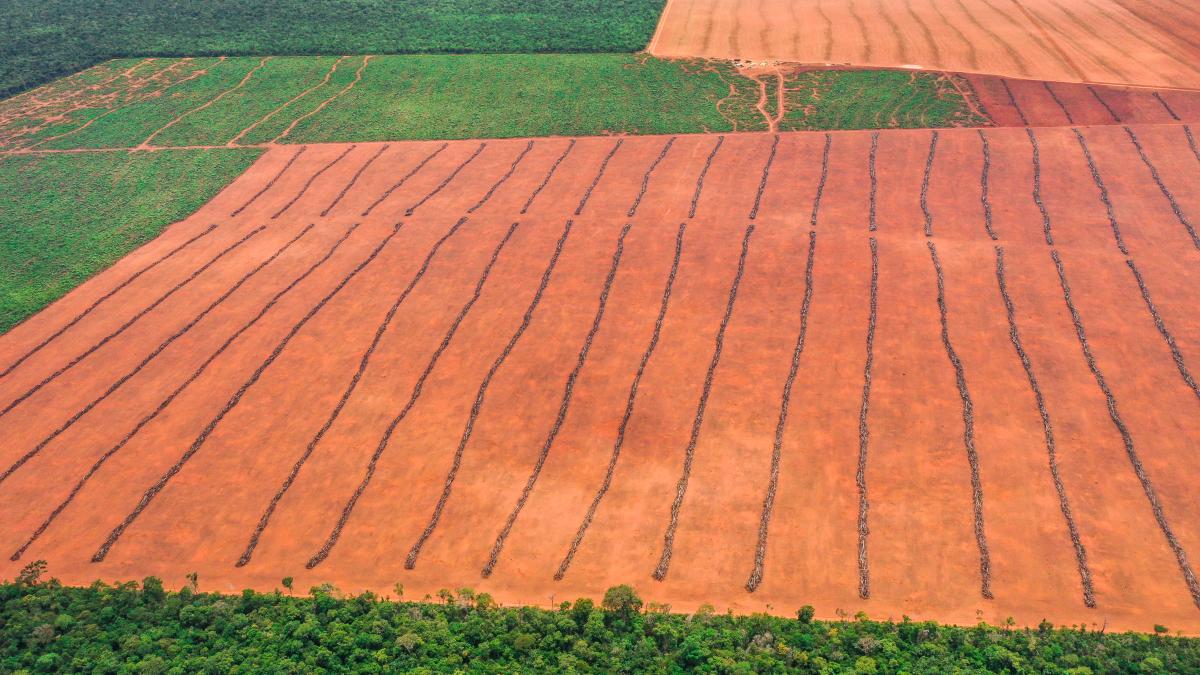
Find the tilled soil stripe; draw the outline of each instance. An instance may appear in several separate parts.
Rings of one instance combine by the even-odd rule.
[[[487,142],[481,142],[474,152],[439,183],[434,189],[412,205],[406,211],[406,215],[410,216],[421,206],[438,194],[454,180],[462,170],[463,170],[479,156],[487,146]]]
[[[241,401],[249,389],[258,382],[262,375],[275,361],[301,329],[315,316],[354,278],[371,263],[399,231],[401,227],[398,223],[376,248],[300,319],[276,345],[267,357],[229,399],[217,414],[205,427],[190,446],[156,483],[147,490],[137,505],[109,535],[92,558],[92,562],[101,562],[119,539],[171,480],[201,448],[219,424]]]
[[[792,392],[804,349],[813,289],[813,275],[816,241],[816,231],[809,231],[809,246],[805,274],[805,290],[800,309],[800,326],[793,352],[789,372],[784,384],[778,420],[776,425],[768,484],[761,513],[753,569],[745,586],[747,591],[754,592],[762,582],[768,541],[768,531],[779,481],[780,468],[784,437]]]
[[[342,189],[335,198],[320,214],[323,217],[327,216],[330,211],[339,203],[356,183],[362,175],[391,145],[385,143],[380,149],[365,162],[355,173],[349,182]]]
[[[954,370],[957,387],[962,403],[963,439],[969,466],[973,505],[974,533],[979,551],[982,597],[992,600],[990,554],[985,534],[983,490],[974,433],[974,409],[967,383],[964,367],[951,341],[948,324],[948,310],[945,295],[945,278],[934,243],[930,240],[927,244],[936,276],[937,288],[937,301],[939,310],[942,342],[949,360]]]
[[[369,366],[372,357],[400,306],[423,277],[443,244],[460,230],[468,219],[464,216],[436,242],[416,274],[385,315],[363,355],[353,376],[324,423],[307,445],[265,510],[243,553],[236,564],[240,567],[247,564],[279,503],[293,484],[306,462],[337,419],[356,389]],[[509,240],[516,227],[514,223],[497,246],[477,283],[475,293],[461,311],[414,387],[414,392],[408,404],[389,426],[384,438],[390,438],[390,433],[406,414],[419,395],[424,382],[468,311],[477,299],[500,252]],[[352,508],[348,505],[323,550],[318,556],[322,561],[335,542]],[[368,464],[367,475],[363,482],[364,489],[387,443],[382,442]],[[350,501],[356,501],[361,489]]]
[[[810,227],[816,228],[818,221],[820,207],[828,175],[831,149],[832,143],[832,135],[827,132],[824,136],[824,141],[821,171],[813,203],[810,220]]]
[[[989,139],[981,128],[978,133],[981,140],[982,152],[981,191],[981,203],[984,214],[984,226],[989,237],[994,241],[998,240],[998,236],[993,227],[993,213],[990,198],[990,180],[991,156]]]
[[[1140,271],[1131,258],[1127,258],[1125,262],[1133,274],[1145,303],[1158,331],[1165,341],[1171,352],[1173,360],[1183,380],[1193,392],[1200,401],[1200,388],[1192,375],[1180,350],[1174,338],[1167,327],[1151,297],[1149,290]]]
[[[762,174],[753,205],[748,217],[752,221],[756,219],[769,178],[769,172],[774,161],[780,140],[780,136],[775,133],[768,157],[763,167]]]
[[[1042,219],[1044,239],[1047,245],[1053,245],[1052,224],[1048,211],[1043,200],[1042,191],[1040,149],[1038,141],[1033,129],[1027,127],[1025,130],[1031,145],[1033,174],[1032,178],[1033,186],[1032,197],[1040,212]]]
[[[360,214],[364,217],[368,216],[375,208],[389,197],[395,190],[399,188],[421,170],[429,162],[446,149],[447,149],[450,143],[442,143],[438,148],[424,158],[399,180],[391,186],[374,202]]]
[[[1109,416],[1121,437],[1129,460],[1146,496],[1156,521],[1175,557],[1194,603],[1200,608],[1200,585],[1188,559],[1186,552],[1171,528],[1164,510],[1146,470],[1137,452],[1131,433],[1120,415],[1117,402],[1091,350],[1080,315],[1075,306],[1063,263],[1057,251],[1052,249],[1051,256],[1057,271],[1065,302],[1072,319],[1083,356],[1099,388],[1106,399]]]
[[[521,494],[497,536],[481,575],[486,578],[491,575],[510,533],[534,488],[555,441],[566,420],[577,380],[584,367],[594,341],[601,327],[610,294],[623,254],[626,238],[633,224],[628,222],[620,232],[611,264],[598,300],[597,309],[590,328],[579,351],[575,365],[567,377],[557,416],[545,440]],[[670,140],[663,153],[670,147]]]
[[[592,193],[599,183],[603,176],[610,161],[622,145],[624,141],[623,138],[617,140],[614,145],[606,155],[600,165],[596,175],[585,191],[574,213],[577,216],[581,215]]]
[[[719,135],[697,179],[696,187],[694,193],[689,209],[688,218],[694,218],[697,210],[702,193],[705,178],[710,168],[712,163],[725,140],[724,135]]]
[[[651,358],[658,344],[667,312],[672,291],[677,275],[682,252],[686,223],[681,223],[677,232],[675,251],[671,268],[665,283],[659,310],[650,340],[642,355],[638,368],[632,380],[624,414],[618,429],[612,452],[605,476],[584,517],[579,528],[555,574],[555,579],[559,581],[563,578],[582,542],[600,504],[611,485],[624,443],[626,432],[634,411],[639,385]]]
[[[478,209],[484,205],[494,194],[515,172],[522,161],[535,146],[535,142],[530,139],[525,147],[518,155],[512,163],[506,173],[502,175],[474,205],[467,209],[468,214],[474,213]]]
[[[1099,197],[1106,210],[1107,217],[1117,246],[1121,253],[1125,255],[1129,254],[1121,233],[1118,220],[1106,186],[1099,172],[1097,165],[1084,137],[1077,128],[1073,128],[1074,133],[1086,160],[1094,183],[1098,189]]]
[[[1031,123],[1018,103],[1013,92],[1006,79],[1001,79],[1000,81],[1002,86],[1006,93],[1010,103],[1017,113],[1023,124],[1027,128]]]
[[[520,214],[524,215],[532,205],[534,201],[549,183],[555,173],[561,164],[573,150],[577,142],[576,139],[571,139],[562,153],[552,165],[543,179],[535,189],[520,210]]]
[[[218,227],[215,223],[205,229],[169,251],[132,274],[73,317],[65,324],[23,354],[3,370],[0,374],[0,378],[5,377],[27,360],[55,339],[77,324],[99,306],[142,276],[192,244],[208,235]]]
[[[996,245],[996,273],[999,291],[1006,309],[1010,339],[1026,374],[1042,423],[1050,472],[1075,554],[1085,605],[1092,608],[1096,606],[1091,572],[1086,553],[1069,501],[1064,482],[1060,474],[1057,460],[1056,443],[1051,420],[1040,385],[1036,377],[1031,360],[1023,346],[1016,321],[1016,310],[1008,290],[1003,247]]]
[[[658,564],[652,575],[655,579],[661,581],[666,577],[673,553],[673,546],[682,507],[685,498],[695,454],[707,406],[724,346],[725,333],[732,318],[738,293],[744,273],[752,236],[756,227],[751,222],[745,230],[736,272],[732,281],[725,310],[714,338],[714,349],[707,370],[693,422],[689,441],[685,449],[682,468],[663,541],[663,547]]]
[[[1181,117],[1176,113],[1159,92],[1156,91],[1151,94],[1174,121],[1182,121]]]
[[[1049,82],[1042,82],[1045,89],[1064,114],[1069,124],[1074,124],[1075,122],[1071,113],[1065,104],[1065,102],[1061,100]]]
[[[1178,221],[1184,226],[1196,248],[1200,251],[1200,237],[1189,218],[1183,211],[1175,197],[1162,179],[1156,167],[1150,159],[1135,132],[1129,127],[1125,125],[1124,130],[1135,147],[1141,160],[1147,167],[1156,185],[1169,204]]]
[[[859,498],[857,529],[858,538],[857,561],[859,580],[859,594],[862,599],[870,598],[870,579],[868,559],[868,541],[869,529],[868,520],[869,502],[866,475],[869,445],[869,403],[872,384],[872,372],[877,314],[879,257],[877,239],[870,237],[871,269],[869,305],[869,314],[866,335],[866,347],[864,369],[864,380],[859,419],[859,449],[856,476],[856,482]]]
[[[455,451],[451,465],[444,482],[444,487],[434,507],[430,520],[409,551],[405,563],[405,569],[413,569],[425,543],[436,528],[452,490],[465,450],[485,401],[486,394],[491,382],[532,322],[536,310],[551,279],[573,225],[573,221],[567,221],[562,234],[556,243],[555,249],[544,271],[536,291],[524,315],[521,323],[512,335],[485,375],[480,385],[459,443]]]
[[[639,191],[627,212],[627,216],[632,218],[645,195],[654,171],[668,154],[677,137],[670,137],[658,155],[648,168],[643,177]]]
[[[266,184],[247,201],[230,213],[230,217],[235,217],[251,205],[274,186],[279,179],[287,172],[301,155],[307,150],[307,146],[301,146],[288,160],[278,173],[271,178]]]
[[[187,277],[176,284],[120,326],[47,376],[6,405],[0,412],[0,417],[2,417],[47,385],[117,337],[193,281],[223,258],[263,231],[266,226],[261,226],[252,230],[240,239],[226,247]]]
[[[1122,119],[1106,100],[1102,98],[1099,92],[1092,86],[1088,84],[1087,88],[1094,98],[1106,109],[1113,121],[1119,124],[1123,123]]]
[[[160,354],[178,339],[184,335],[263,269],[278,258],[311,230],[314,225],[308,225],[269,257],[255,266],[216,299],[196,315],[186,324],[166,339],[131,370],[124,374],[97,397],[83,407],[0,474],[0,483],[7,479],[10,475],[39,453],[56,438],[67,430],[86,414],[105,400],[152,362]]]
[[[920,193],[920,204],[924,217],[924,233],[926,237],[933,237],[933,215],[928,204],[928,193],[939,137],[939,132],[935,130],[931,134],[929,149],[924,170]]]
[[[32,543],[45,532],[61,512],[65,510],[94,474],[98,472],[105,462],[132,440],[140,430],[152,421],[162,412],[189,386],[204,373],[211,364],[232,345],[234,341],[253,326],[284,296],[331,258],[336,251],[359,225],[355,224],[349,227],[346,233],[317,261],[271,298],[253,318],[244,324],[228,338],[181,384],[159,403],[155,410],[141,419],[117,444],[105,451],[89,470],[76,484],[65,499],[59,503],[49,516],[20,548],[9,558],[14,561],[18,560]]]
[[[277,219],[294,205],[308,190],[316,180],[328,170],[338,163],[354,150],[355,145],[351,145],[338,156],[314,173],[305,183],[297,194],[282,207],[271,216],[272,220]]]

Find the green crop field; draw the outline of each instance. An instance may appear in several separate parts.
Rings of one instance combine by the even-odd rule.
[[[211,0],[201,3],[184,0],[43,0],[39,2],[4,3],[2,23],[5,39],[0,45],[0,96],[6,96],[116,56],[194,56],[211,55],[530,52],[634,52],[647,45],[665,0],[266,0],[250,3],[231,0]]]
[[[253,162],[262,151],[255,149],[225,150],[176,150],[147,153],[96,153],[11,156],[0,159],[0,264],[0,334],[159,234],[165,226],[192,213]]]
[[[769,121],[758,108],[762,82],[769,88],[762,110],[775,118],[777,75],[749,77],[727,62],[666,60],[630,54],[415,55],[328,57],[247,57],[153,60],[126,59],[107,63],[34,92],[52,105],[31,108],[24,96],[0,102],[0,150],[100,148],[249,145],[277,142],[289,143],[617,134],[660,134],[767,130]],[[778,123],[781,130],[948,126],[980,123],[945,76],[884,71],[805,71],[783,74],[786,109]],[[105,83],[97,92],[83,89],[96,81]]]

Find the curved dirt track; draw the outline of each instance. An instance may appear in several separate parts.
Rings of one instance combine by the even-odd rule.
[[[606,138],[465,141],[275,147],[201,210],[0,339],[0,369],[6,368],[125,280],[213,225],[217,227],[133,280],[0,379],[0,407],[108,337],[103,346],[0,417],[0,472],[39,449],[0,483],[2,577],[39,558],[66,583],[158,575],[174,586],[195,570],[204,590],[273,589],[288,575],[302,588],[328,581],[349,592],[405,584],[408,598],[470,585],[509,603],[559,601],[633,582],[647,599],[687,610],[700,606],[786,613],[808,603],[830,618],[840,611],[958,622],[1076,623],[1200,633],[1200,607],[1177,551],[1200,557],[1200,503],[1194,497],[1200,400],[1179,369],[1200,367],[1200,252],[1188,230],[1200,224],[1200,163],[1181,124],[1102,127],[940,130],[932,163],[929,130],[725,135]],[[997,245],[1003,248],[1005,292],[1044,405],[1041,409],[1012,337],[997,273]],[[866,414],[863,405],[873,240],[877,250],[877,308]],[[749,593],[776,447],[778,471],[757,590]],[[118,329],[222,251],[264,226],[124,330]],[[1093,361],[1086,360],[1051,251],[1059,256]],[[963,412],[970,411],[981,490],[972,489]],[[653,579],[673,510],[679,516],[663,581]],[[1115,238],[1118,231],[1164,328],[1158,326]],[[236,566],[276,494],[278,499],[246,565]],[[945,336],[930,243],[943,274]],[[984,540],[992,600],[981,594]],[[1122,436],[1092,366],[1117,405]],[[809,307],[803,349],[796,357],[803,306]],[[783,423],[780,402],[789,378],[793,387]],[[874,192],[868,168],[876,132]],[[868,527],[859,539],[860,497]]]
[[[1200,15],[1187,3],[1174,0],[670,0],[647,51],[658,56],[787,61],[867,67],[914,67],[1041,80],[1200,88]]]

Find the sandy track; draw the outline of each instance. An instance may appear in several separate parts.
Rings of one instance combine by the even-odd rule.
[[[916,67],[1048,80],[1200,88],[1200,54],[1197,37],[1200,26],[1184,5],[1156,4],[1153,8],[1122,0],[788,0],[672,0],[665,11],[649,51],[657,56],[726,58],[885,67]]]
[[[1197,397],[1179,368],[1200,369],[1200,324],[1194,312],[1198,251],[1186,229],[1200,211],[1199,164],[1179,123],[1131,126],[1158,180],[1123,127],[1081,127],[1099,185],[1071,128],[1034,128],[1046,222],[1035,200],[1031,141],[1026,129],[987,129],[987,175],[979,130],[942,130],[930,165],[930,130],[879,132],[876,155],[878,294],[865,469],[869,598],[860,598],[857,470],[871,263],[869,221],[871,132],[729,134],[713,157],[714,136],[656,137],[565,139],[449,142],[331,145],[274,148],[200,211],[0,339],[1,364],[54,337],[0,380],[0,400],[11,400],[122,325],[225,248],[267,225],[128,328],[0,418],[0,464],[8,467],[54,435],[0,484],[0,542],[14,552],[72,495],[7,574],[40,557],[71,583],[158,574],[177,586],[193,570],[208,589],[274,588],[281,578],[387,592],[397,580],[418,597],[442,587],[482,587],[506,603],[562,600],[631,581],[649,598],[686,610],[707,602],[745,612],[813,604],[823,616],[862,610],[875,617],[1071,623],[1200,631],[1200,613],[1167,535],[1188,554],[1200,549],[1200,510],[1192,496]],[[934,243],[943,274],[946,328],[969,393],[993,599],[984,599],[962,396],[941,332],[936,273],[927,244]],[[783,392],[795,352],[809,251],[814,261],[808,324],[779,445],[778,479],[759,587],[749,593]],[[1058,253],[1093,357],[1132,441],[1126,445],[1083,353],[1050,251]],[[653,580],[694,429],[694,453],[665,580]],[[1044,399],[1044,418],[1011,337],[997,276],[997,246],[1003,246],[1006,285],[1021,343]],[[728,299],[771,146],[776,152],[761,195],[732,311]],[[285,487],[247,565],[235,566],[269,503]],[[1115,239],[1117,229],[1163,324],[1160,330]],[[554,579],[599,492],[601,498],[560,580]],[[342,409],[306,457],[305,451],[342,397]],[[501,533],[505,537],[490,578],[480,576]],[[1044,419],[1050,423],[1059,482],[1053,481]],[[410,569],[404,562],[443,504]],[[712,359],[719,326],[729,311],[719,359]],[[625,433],[606,489],[618,428]],[[985,229],[984,180],[995,239]],[[692,218],[698,177],[712,156]],[[361,213],[410,173],[367,217]],[[111,545],[101,563],[90,562],[107,538]],[[1088,608],[1084,578],[1090,578],[1096,607]],[[698,404],[714,362],[701,420]],[[1079,537],[1073,544],[1064,497]]]

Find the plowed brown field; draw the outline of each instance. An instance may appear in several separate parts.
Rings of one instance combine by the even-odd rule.
[[[889,0],[669,0],[649,49],[652,54],[668,57],[703,57],[885,67],[915,67],[1043,80],[1200,88],[1200,10],[1185,0]]]
[[[824,616],[861,610],[876,618],[1082,623],[1148,630],[1154,623],[1200,633],[1200,590],[1188,559],[1200,556],[1200,500],[1196,500],[1200,349],[1199,159],[1191,130],[1178,124],[1080,128],[832,132],[824,176],[825,133],[747,134],[694,136],[277,146],[203,209],[0,339],[0,577],[37,558],[68,583],[158,575],[177,585],[193,570],[206,590],[272,589],[287,575],[301,588],[328,581],[348,591],[406,585],[408,598],[464,585],[487,590],[502,601],[541,604],[633,582],[650,601],[786,613],[810,603]]]

